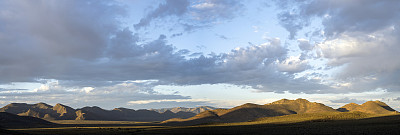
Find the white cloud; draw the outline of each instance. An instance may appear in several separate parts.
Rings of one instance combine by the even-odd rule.
[[[311,67],[308,64],[308,60],[301,60],[300,55],[298,56],[291,56],[288,58],[282,61],[277,60],[275,63],[279,71],[284,72],[292,73],[296,73],[301,72],[306,70]]]
[[[323,57],[329,60],[327,64],[330,66],[339,66],[343,67],[341,72],[337,73],[336,79],[343,81],[351,81],[353,90],[372,90],[378,88],[382,88],[392,90],[397,90],[398,86],[396,81],[398,77],[400,69],[400,62],[391,60],[397,57],[400,47],[398,45],[400,42],[396,37],[400,36],[399,31],[388,28],[372,33],[361,33],[357,32],[355,33],[349,32],[342,34],[336,38],[331,40],[328,40],[318,45],[318,50],[319,48]]]
[[[83,87],[81,91],[86,92],[84,93],[89,93],[93,90],[95,89],[92,87]]]
[[[203,9],[212,8],[216,5],[214,3],[206,2],[198,4],[190,6],[197,9]]]
[[[342,84],[342,82],[350,82],[351,86],[345,86],[335,87],[338,89],[356,92],[375,90],[379,88],[386,89],[390,91],[398,91],[400,87],[398,83],[400,71],[400,62],[392,60],[398,57],[400,50],[400,34],[399,28],[400,15],[392,11],[400,11],[400,7],[395,5],[399,5],[400,1],[382,1],[366,0],[344,1],[340,0],[336,1],[329,1],[310,0],[308,1],[299,1],[293,2],[281,1],[277,1],[278,6],[282,8],[282,12],[278,16],[281,22],[281,25],[287,29],[293,38],[301,29],[307,32],[314,32],[323,31],[320,41],[315,48],[317,50],[317,54],[329,62],[325,63],[327,67],[341,67],[335,72],[333,80],[336,84]],[[309,27],[312,22],[319,22],[322,27],[315,31]],[[308,44],[303,44],[299,44],[300,49],[304,50],[308,48]],[[311,35],[310,39],[314,38]]]

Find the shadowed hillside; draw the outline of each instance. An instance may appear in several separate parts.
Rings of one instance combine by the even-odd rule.
[[[28,116],[20,116],[13,114],[5,112],[0,112],[0,127],[10,128],[14,128],[16,127],[20,128],[35,127],[47,127],[49,126],[56,125],[52,123],[42,119]]]
[[[0,108],[0,112],[7,112],[21,116],[28,116],[46,119],[51,120],[62,120],[75,119],[76,115],[75,114],[75,110],[70,107],[61,104],[57,104],[54,107],[45,103],[30,104],[22,103],[14,103],[7,105],[2,108]]]

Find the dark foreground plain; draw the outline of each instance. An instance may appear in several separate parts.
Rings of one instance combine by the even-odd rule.
[[[199,125],[185,126],[177,126],[155,122],[134,122],[102,121],[51,121],[58,124],[54,126],[37,128],[20,128],[6,129],[9,131],[0,130],[4,134],[57,134],[62,135],[85,134],[96,134],[111,135],[124,134],[128,135],[145,134],[336,134],[365,134],[369,135],[386,134],[400,134],[400,115],[395,115],[377,116],[359,112],[355,112],[351,113],[331,113],[309,114],[298,114],[283,116],[261,118],[253,121],[234,123],[211,123]]]

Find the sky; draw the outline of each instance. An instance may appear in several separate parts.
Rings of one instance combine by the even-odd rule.
[[[228,108],[247,103],[266,104],[283,98],[290,99],[303,98],[336,108],[351,102],[360,104],[372,100],[380,100],[400,111],[400,5],[400,0],[296,0],[292,1],[268,0],[103,0],[0,0],[0,107],[12,103],[35,103],[44,102],[50,104],[60,103],[76,108],[87,106],[97,106],[107,109],[119,107],[138,109],[209,106]]]

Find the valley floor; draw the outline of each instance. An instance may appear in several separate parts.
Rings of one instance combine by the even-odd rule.
[[[174,126],[162,124],[155,122],[135,122],[97,121],[52,121],[61,125],[59,127],[45,128],[12,129],[7,129],[12,131],[7,134],[16,134],[20,133],[35,134],[58,134],[62,135],[83,134],[116,134],[126,134],[130,135],[139,134],[369,134],[373,135],[382,134],[400,134],[400,115],[396,115],[373,117],[369,117],[360,119],[342,120],[338,120],[334,117],[329,116],[327,117],[319,117],[323,115],[316,115],[291,115],[273,118],[264,118],[249,122],[218,124],[219,123],[190,126]],[[298,120],[299,116],[303,119]]]

